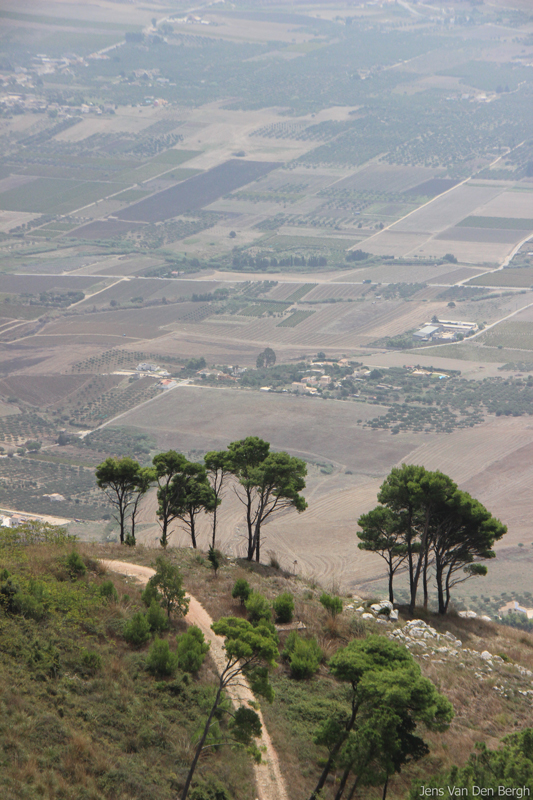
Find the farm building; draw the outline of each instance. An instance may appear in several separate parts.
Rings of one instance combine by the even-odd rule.
[[[426,325],[420,329],[413,334],[413,338],[422,341],[426,341],[432,338],[433,336],[441,331],[440,325]]]
[[[58,493],[53,493],[51,494],[44,494],[43,497],[47,498],[52,502],[64,502],[66,498],[62,495]]]
[[[509,601],[509,602],[500,608],[499,608],[498,612],[500,616],[504,616],[510,613],[515,613],[524,614],[528,620],[533,619],[533,608],[527,608],[522,606],[516,601]]]
[[[159,368],[157,364],[150,363],[144,362],[142,362],[137,365],[136,370],[142,372],[140,371],[149,372],[155,372],[159,370]]]

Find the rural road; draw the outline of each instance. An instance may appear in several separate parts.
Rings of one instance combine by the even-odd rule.
[[[259,748],[266,754],[266,760],[262,760],[261,764],[254,764],[254,769],[258,800],[288,800],[288,796],[278,759],[267,730],[260,710],[256,709],[262,725],[262,736],[258,743]],[[215,635],[211,628],[213,620],[197,599],[188,594],[190,602],[188,613],[185,618],[187,623],[197,625],[202,631],[206,640],[210,642],[210,654],[220,674],[226,663],[223,637]],[[104,559],[100,561],[106,569],[138,580],[142,585],[146,585],[155,572],[152,568],[126,562]],[[234,706],[247,705],[257,700],[245,680],[237,685],[228,687],[227,692]]]

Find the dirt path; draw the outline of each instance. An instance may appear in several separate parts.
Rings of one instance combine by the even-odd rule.
[[[281,772],[278,758],[271,741],[260,710],[256,710],[262,722],[262,736],[258,744],[264,754],[262,763],[254,766],[258,797],[258,800],[288,800],[288,795]],[[215,635],[211,629],[213,620],[197,599],[190,595],[186,595],[190,598],[189,611],[185,618],[187,623],[197,625],[202,631],[207,641],[211,643],[210,654],[214,661],[219,672],[224,668],[226,662],[225,653],[223,647],[224,641],[223,637]],[[100,560],[107,569],[136,579],[145,586],[155,572],[152,568],[126,562],[111,560]],[[255,697],[246,681],[241,684],[231,687],[227,691],[235,707],[255,701]]]

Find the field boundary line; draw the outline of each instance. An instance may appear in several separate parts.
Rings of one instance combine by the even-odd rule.
[[[256,708],[262,727],[262,733],[259,746],[265,748],[268,760],[254,765],[256,784],[259,800],[289,800],[279,763],[279,760],[265,725],[260,709]],[[213,619],[195,597],[187,593],[189,608],[185,621],[190,625],[197,625],[211,645],[209,652],[219,674],[224,668],[226,661],[223,637],[216,635],[212,629]],[[105,568],[136,579],[144,586],[149,580],[155,573],[154,569],[126,562],[102,559],[99,561]],[[227,688],[227,692],[235,709],[242,705],[249,706],[257,702],[247,680],[243,678],[241,683]]]
[[[478,173],[469,176],[449,189],[437,195],[399,219],[391,223],[369,237],[352,246],[347,252],[351,251],[359,245],[364,245],[385,231],[389,230],[415,213],[426,207],[438,199],[443,197],[464,185],[474,178]],[[503,158],[508,156],[512,151],[525,144],[522,142],[514,148],[509,149],[508,152],[500,156],[494,161],[488,165],[483,169],[490,169]],[[432,239],[435,234],[430,234],[428,241]],[[410,251],[402,257],[408,256]],[[418,249],[416,247],[412,249]]]

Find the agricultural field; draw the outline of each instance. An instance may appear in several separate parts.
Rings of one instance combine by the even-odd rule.
[[[533,283],[533,230],[531,21],[526,13],[502,11],[487,3],[459,10],[452,25],[450,8],[386,4],[278,7],[202,8],[202,23],[156,19],[164,14],[132,2],[125,8],[69,6],[68,27],[16,9],[1,18],[7,34],[1,46],[4,86],[0,88],[0,452],[0,476],[6,502],[43,514],[64,473],[64,516],[86,519],[85,535],[102,536],[104,509],[90,485],[97,460],[130,452],[145,462],[157,447],[174,446],[193,454],[254,432],[309,461],[308,512],[268,525],[270,545],[285,564],[350,586],[381,576],[379,564],[367,569],[354,539],[355,519],[374,503],[378,486],[391,467],[405,459],[448,471],[509,524],[512,547],[531,543],[526,511],[530,448],[531,290]],[[472,321],[488,329],[461,343],[415,347],[410,333],[435,318]],[[319,355],[331,380],[319,397],[297,396],[289,389]],[[136,365],[152,361],[185,383],[164,393],[155,378],[134,379]],[[240,549],[241,510],[230,503],[223,513],[223,541],[231,553]],[[242,378],[199,377],[198,368],[248,367]],[[272,373],[254,371],[257,357],[268,346],[278,357]],[[449,378],[422,377],[416,385],[401,369],[418,365]],[[152,496],[142,522],[146,542],[155,540]],[[356,362],[383,373],[380,379],[349,378]],[[42,443],[38,454],[17,453],[32,439]],[[51,1],[56,19],[65,18],[62,6]],[[397,338],[407,345],[399,352],[389,345]],[[498,486],[499,464],[507,476]]]

